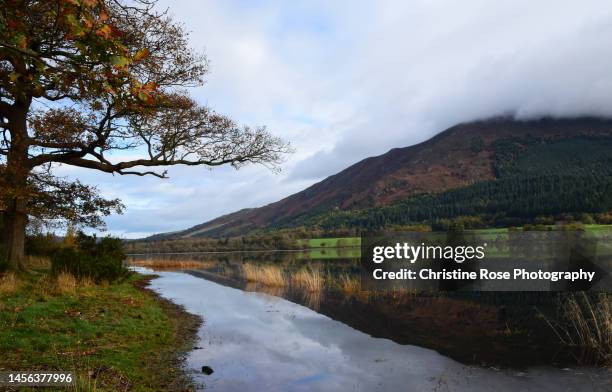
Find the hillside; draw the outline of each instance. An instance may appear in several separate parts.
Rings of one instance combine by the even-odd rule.
[[[471,198],[480,197],[477,192],[487,189],[488,197],[499,197],[501,193],[508,195],[508,189],[523,189],[534,192],[520,183],[527,181],[541,189],[541,179],[534,182],[533,177],[546,177],[555,184],[544,185],[554,194],[562,190],[551,176],[568,170],[587,167],[598,183],[598,192],[607,190],[607,182],[600,183],[602,176],[607,179],[612,162],[612,120],[592,118],[560,119],[544,119],[520,122],[506,117],[487,120],[461,124],[450,128],[425,142],[408,147],[393,149],[383,155],[367,158],[330,177],[304,190],[279,201],[259,208],[241,210],[179,232],[157,235],[148,239],[227,236],[244,234],[254,229],[268,227],[286,227],[298,224],[361,225],[366,221],[346,219],[354,214],[346,211],[361,210],[361,215],[393,210],[393,214],[410,204],[421,212],[419,218],[433,215],[422,213],[423,208],[440,208],[441,201],[435,201],[432,197],[445,197],[450,204],[459,202],[454,197],[444,196],[461,190]],[[448,207],[449,211],[439,216],[453,216],[462,212],[460,208]],[[405,223],[419,219],[404,214],[396,223]],[[480,212],[467,207],[464,212]],[[425,203],[413,201],[431,198]],[[373,226],[372,219],[368,218],[368,227]],[[538,214],[537,209],[531,209],[529,213]],[[471,204],[462,195],[464,204]],[[584,172],[574,174],[584,177]],[[501,203],[496,208],[506,208]],[[574,195],[572,200],[582,197]]]

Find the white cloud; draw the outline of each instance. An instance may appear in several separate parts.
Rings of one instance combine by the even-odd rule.
[[[103,174],[76,170],[85,182],[98,184],[106,196],[121,197],[129,207],[125,216],[108,219],[110,230],[132,237],[154,232],[177,230],[246,207],[254,207],[280,199],[363,158],[426,139],[454,123],[510,112],[522,117],[542,115],[568,116],[585,114],[612,115],[612,53],[612,6],[602,1],[524,1],[450,0],[378,1],[228,1],[164,0],[159,3],[190,29],[193,48],[205,50],[211,61],[211,72],[206,86],[193,92],[197,99],[243,123],[268,125],[271,131],[291,141],[298,151],[286,162],[284,174],[277,176],[258,166],[236,172],[226,168],[211,171],[195,168],[171,168],[171,180],[114,177]]]

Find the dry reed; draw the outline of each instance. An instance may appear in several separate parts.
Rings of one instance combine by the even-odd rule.
[[[186,260],[164,259],[149,259],[145,260],[134,260],[130,262],[130,265],[150,268],[156,270],[169,270],[192,269],[200,269],[213,267],[216,263],[208,261]]]
[[[599,360],[608,366],[612,366],[612,295],[607,293],[601,293],[595,300],[584,293],[568,296],[566,300],[560,304],[562,308],[562,321],[554,323],[545,319],[562,343],[569,346],[579,347],[594,352]]]
[[[360,293],[361,289],[361,285],[359,279],[346,273],[339,277],[338,282],[341,291],[347,296],[354,296]]]
[[[95,281],[90,277],[83,277],[78,281],[79,287],[86,288],[92,287],[96,285]]]
[[[66,272],[62,272],[57,275],[56,280],[57,289],[60,293],[65,294],[75,294],[78,287],[78,280],[70,273]]]
[[[19,286],[20,286],[20,282],[17,276],[13,272],[9,272],[0,277],[0,294],[11,294],[18,290]]]
[[[293,275],[292,282],[295,286],[308,291],[313,292],[317,291],[321,291],[324,285],[324,278],[320,270],[321,269],[308,267],[298,271]]]
[[[248,263],[244,263],[242,267],[243,275],[248,282],[257,282],[269,286],[286,286],[285,278],[281,270],[278,266],[268,265],[261,266]]]

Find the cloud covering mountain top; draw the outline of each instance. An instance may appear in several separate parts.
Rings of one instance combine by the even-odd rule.
[[[129,237],[184,228],[242,208],[259,206],[293,193],[365,157],[419,142],[458,122],[504,114],[525,118],[543,116],[570,117],[580,115],[612,116],[612,5],[599,1],[489,1],[483,0],[449,1],[260,1],[164,0],[159,3],[190,30],[193,48],[205,51],[212,63],[207,85],[193,92],[198,100],[249,125],[265,124],[275,133],[292,142],[297,152],[288,159],[282,175],[274,175],[264,168],[250,167],[237,172],[227,168],[208,171],[201,168],[173,168],[170,180],[113,177],[103,174],[63,168],[64,172],[100,186],[105,195],[122,198],[129,208],[125,216],[108,218],[110,231]]]

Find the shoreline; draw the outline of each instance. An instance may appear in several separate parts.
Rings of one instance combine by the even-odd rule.
[[[176,373],[173,381],[171,382],[172,390],[190,390],[194,385],[194,381],[190,375],[186,373],[184,366],[187,354],[194,346],[197,340],[197,333],[204,320],[200,316],[187,312],[184,307],[175,303],[170,300],[165,298],[150,288],[150,282],[160,276],[155,274],[145,274],[134,272],[144,278],[134,282],[135,287],[151,296],[163,309],[166,314],[172,322],[174,327],[174,333],[179,341],[168,359]]]
[[[72,372],[77,390],[117,391],[128,390],[151,391],[167,390],[172,391],[194,390],[195,383],[183,366],[188,353],[194,346],[202,319],[150,289],[148,284],[157,276],[134,272],[127,277],[111,284],[105,283],[96,285],[85,281],[75,281],[73,286],[64,286],[44,268],[15,276],[12,287],[1,287],[0,296],[0,371],[51,371]]]

